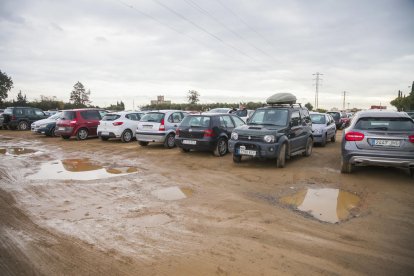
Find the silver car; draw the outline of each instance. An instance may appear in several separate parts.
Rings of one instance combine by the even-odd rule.
[[[351,173],[354,166],[374,165],[378,166],[401,167],[409,169],[411,175],[414,175],[414,120],[405,113],[385,111],[361,111],[355,115],[350,126],[344,132],[342,140],[342,146],[341,173]]]
[[[173,148],[175,145],[175,133],[178,126],[185,116],[184,112],[177,110],[161,110],[149,112],[142,117],[138,124],[136,132],[136,138],[140,146],[147,146],[150,142],[163,143],[166,148]]]
[[[313,112],[310,112],[310,115],[312,123],[312,134],[313,132],[314,143],[317,143],[321,145],[321,146],[325,146],[329,139],[332,143],[336,141],[336,127],[335,122],[332,116],[329,114]]]

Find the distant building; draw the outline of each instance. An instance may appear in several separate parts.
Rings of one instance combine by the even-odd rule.
[[[379,109],[383,110],[387,109],[387,106],[383,106],[379,105],[380,106],[374,105],[373,105],[369,108],[372,109]]]
[[[171,101],[167,101],[163,98],[165,97],[161,95],[162,96],[157,96],[157,100],[151,100],[151,105],[169,104],[171,104]]]

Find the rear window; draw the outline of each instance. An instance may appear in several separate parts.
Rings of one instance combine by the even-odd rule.
[[[103,118],[102,120],[105,121],[113,121],[119,119],[121,116],[117,114],[106,114]]]
[[[160,123],[162,119],[163,119],[165,115],[164,113],[160,113],[156,112],[157,113],[148,113],[142,117],[140,121],[145,122],[155,122]]]
[[[368,117],[359,119],[355,126],[356,129],[364,130],[368,130],[401,131],[414,131],[414,122],[408,118],[372,118]]]
[[[63,111],[61,119],[64,120],[72,120],[76,118],[76,112],[74,111]]]
[[[329,111],[328,114],[330,114],[333,118],[337,120],[338,119],[340,119],[340,114],[336,112],[329,113]]]
[[[12,115],[13,113],[13,109],[8,108],[4,110],[4,114],[7,114]]]
[[[208,116],[188,116],[184,118],[180,125],[180,126],[187,127],[209,127],[210,125],[211,118]]]

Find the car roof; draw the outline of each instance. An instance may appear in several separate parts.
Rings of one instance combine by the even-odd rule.
[[[412,118],[407,114],[403,112],[391,111],[372,110],[367,110],[365,111],[361,111],[357,113],[358,117],[377,117],[384,118],[388,117],[395,118],[403,117],[408,118]]]
[[[310,111],[309,114],[312,115],[312,114],[317,115],[330,115],[326,113],[316,112]]]

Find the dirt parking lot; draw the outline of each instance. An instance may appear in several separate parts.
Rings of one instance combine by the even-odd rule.
[[[285,169],[277,169],[273,161],[247,160],[238,165],[233,164],[231,154],[220,159],[207,152],[184,153],[177,149],[168,150],[157,144],[140,148],[136,142],[124,144],[119,141],[103,141],[92,139],[82,142],[34,135],[29,132],[0,130],[0,270],[2,275],[290,275],[326,274],[331,275],[414,275],[414,182],[404,170],[389,168],[360,168],[350,175],[340,174],[340,142],[329,143],[324,147],[315,147],[311,157],[298,157],[288,161]],[[342,137],[339,131],[337,141]]]

